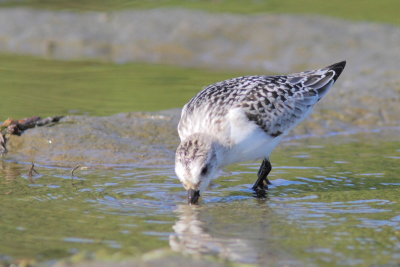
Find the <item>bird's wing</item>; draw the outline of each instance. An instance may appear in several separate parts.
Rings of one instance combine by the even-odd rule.
[[[255,123],[268,134],[272,136],[277,136],[289,130],[306,117],[315,103],[323,97],[339,76],[345,65],[345,61],[317,70],[304,72],[283,76],[248,76],[235,78],[212,84],[201,91],[186,104],[183,109],[178,127],[178,130],[181,140],[192,133],[207,130],[211,131],[223,131],[226,123],[224,118],[232,108],[240,108],[245,114],[249,120]]]
[[[223,131],[225,127],[226,122],[224,119],[231,107],[239,103],[248,91],[251,85],[246,77],[238,77],[213,84],[208,86],[201,91],[186,104],[183,107],[180,121],[178,125],[178,132],[181,139],[183,139],[190,134],[195,132],[207,130],[211,132],[214,131]]]
[[[337,79],[345,66],[345,61],[317,70],[298,73],[285,76],[256,76],[250,77],[257,85],[247,92],[246,96],[238,103],[239,107],[243,110],[249,120],[255,123],[268,134],[273,137],[278,136],[288,131],[304,119],[310,112],[314,104],[322,98]]]

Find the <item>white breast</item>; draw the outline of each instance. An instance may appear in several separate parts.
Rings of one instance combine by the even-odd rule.
[[[272,137],[267,134],[253,122],[248,120],[242,109],[238,108],[230,111],[226,117],[230,125],[229,139],[229,149],[226,151],[222,165],[228,165],[236,162],[256,160],[268,157],[277,144],[280,142],[282,135],[278,137]]]

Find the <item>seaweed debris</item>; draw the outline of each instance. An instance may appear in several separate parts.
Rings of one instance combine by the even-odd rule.
[[[7,151],[6,145],[8,137],[11,135],[16,135],[20,136],[25,130],[36,127],[46,126],[50,126],[58,123],[63,116],[58,116],[42,118],[37,116],[26,118],[18,120],[14,120],[9,118],[3,122],[0,126],[0,155],[4,155]]]

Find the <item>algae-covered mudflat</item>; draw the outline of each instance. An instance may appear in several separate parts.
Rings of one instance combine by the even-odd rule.
[[[124,1],[56,1],[28,0],[24,1],[1,1],[0,20],[0,121],[33,116],[64,116],[59,123],[27,130],[20,136],[7,136],[7,152],[0,160],[0,266],[341,266],[398,266],[400,262],[400,71],[398,47],[400,32],[398,26],[365,22],[370,21],[398,24],[398,1],[276,1]],[[185,193],[174,172],[174,151],[179,142],[176,130],[182,105],[204,86],[231,77],[252,74],[273,74],[326,66],[344,59],[349,63],[338,82],[316,108],[311,117],[296,128],[271,155],[273,167],[270,178],[272,185],[265,199],[254,198],[251,189],[260,162],[246,162],[228,167],[202,197],[200,206],[187,206]]]

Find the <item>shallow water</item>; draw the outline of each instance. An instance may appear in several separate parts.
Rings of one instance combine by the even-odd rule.
[[[127,164],[122,166],[98,164],[76,170],[71,180],[71,167],[60,167],[54,162],[36,164],[37,176],[28,177],[29,164],[9,155],[0,162],[0,237],[0,262],[14,262],[19,259],[29,259],[41,263],[50,264],[63,260],[75,262],[83,259],[114,260],[140,259],[161,249],[162,253],[157,256],[167,264],[196,260],[185,255],[200,254],[200,260],[210,261],[216,264],[224,264],[228,262],[241,263],[297,266],[302,265],[329,265],[362,266],[389,264],[394,265],[400,263],[400,155],[399,128],[389,131],[336,135],[323,138],[292,138],[280,146],[272,155],[273,170],[270,176],[272,184],[266,199],[255,199],[250,189],[259,163],[246,163],[234,165],[226,169],[203,196],[200,206],[187,206],[186,195],[176,178],[173,169],[173,153],[163,164],[157,165],[153,163],[141,167]]]
[[[0,97],[1,101],[0,110],[0,122],[10,117],[17,119],[32,116],[47,116],[77,114],[83,114],[95,116],[105,116],[121,112],[144,111],[157,111],[181,106],[203,87],[214,82],[232,77],[239,76],[239,72],[218,70],[209,70],[197,68],[186,68],[168,65],[147,64],[143,63],[115,64],[92,60],[67,61],[53,60],[35,57],[0,54]],[[241,72],[241,76],[247,72]]]
[[[87,260],[106,266],[118,261],[156,265],[198,264],[215,266],[236,263],[286,266],[321,265],[367,266],[400,263],[400,186],[399,165],[400,155],[399,128],[383,128],[371,130],[376,124],[358,124],[350,118],[337,117],[320,109],[315,112],[316,116],[302,123],[272,155],[273,170],[270,177],[272,184],[266,199],[254,199],[251,189],[259,163],[236,164],[226,169],[203,196],[200,205],[194,207],[186,205],[186,194],[173,172],[174,150],[178,143],[176,126],[179,116],[179,109],[153,113],[122,113],[106,117],[99,116],[134,110],[158,110],[180,106],[204,85],[237,75],[233,73],[138,64],[116,65],[86,61],[64,62],[4,55],[0,55],[0,97],[3,101],[0,110],[2,118],[41,115],[89,114],[94,116],[67,116],[56,126],[31,129],[19,137],[13,136],[7,141],[8,154],[0,160],[0,264],[17,263],[61,264],[74,263],[78,265]],[[28,176],[32,161],[39,174]],[[342,100],[331,98],[331,105]],[[72,178],[71,170],[79,165]],[[148,100],[156,94],[160,98]]]

